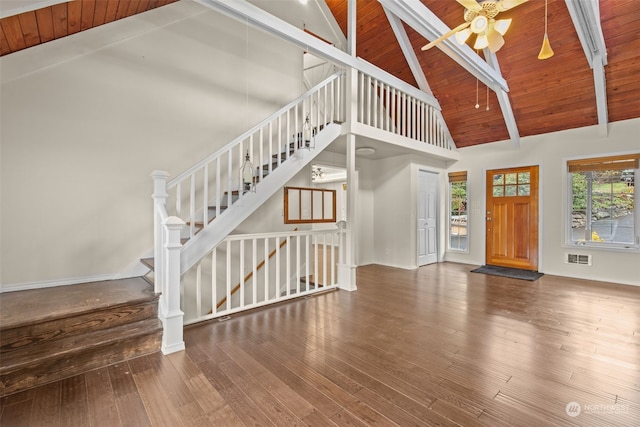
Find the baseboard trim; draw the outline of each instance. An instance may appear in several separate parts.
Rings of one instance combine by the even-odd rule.
[[[129,276],[119,273],[115,274],[110,274],[80,277],[60,279],[40,282],[30,282],[10,284],[4,284],[0,285],[0,293],[10,292],[39,289],[53,287],[72,285],[91,282],[114,280],[129,278],[134,277],[139,277],[139,275],[133,275]]]

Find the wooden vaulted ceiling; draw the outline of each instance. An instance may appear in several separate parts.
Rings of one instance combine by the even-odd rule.
[[[537,59],[544,33],[544,0],[531,0],[510,10],[500,13],[499,18],[513,18],[513,22],[505,37],[505,44],[496,54],[502,74],[509,86],[509,97],[520,136],[528,136],[598,124],[593,72],[590,68],[569,13],[565,0],[548,0],[548,34],[555,56],[543,61]],[[480,83],[477,91],[480,108],[476,109],[476,79],[436,47],[423,52],[420,48],[429,42],[408,26],[404,26],[432,92],[442,107],[443,115],[457,146],[461,147],[509,139],[509,135],[494,92],[489,91],[489,111],[486,111],[487,88]],[[636,0],[600,0],[601,23],[608,54],[608,63],[605,67],[609,122],[640,117],[640,11]],[[365,0],[357,2],[357,55],[413,85],[416,81],[395,37],[382,6],[378,1]],[[423,4],[442,20],[448,27],[453,28],[464,22],[463,16],[464,8],[454,0],[421,0]],[[347,3],[343,0],[326,0],[345,35],[347,30]]]
[[[513,23],[505,37],[505,44],[496,54],[501,72],[509,87],[508,96],[520,137],[599,124],[593,73],[586,58],[564,0],[548,0],[548,33],[555,56],[543,61],[537,59],[544,31],[544,0],[530,0],[524,4],[500,14],[499,18],[513,18]],[[443,114],[456,145],[462,147],[509,139],[509,133],[496,96],[466,70],[437,48],[422,52],[420,48],[428,42],[407,24],[403,25],[432,91],[442,107]],[[171,3],[177,0],[75,0],[0,19],[0,51],[3,55]],[[635,0],[600,0],[601,23],[607,49],[607,64],[605,68],[608,121],[612,122],[640,117],[640,11]],[[357,0],[357,55],[412,85],[418,86],[380,2],[376,0]],[[420,0],[451,29],[463,22],[463,7],[454,0]],[[325,0],[341,28],[347,34],[347,0]],[[474,108],[477,98],[481,108]]]
[[[37,45],[143,12],[177,1],[177,0],[75,0],[77,1],[62,2],[38,9],[28,11],[5,17],[0,20],[0,54],[4,55]]]

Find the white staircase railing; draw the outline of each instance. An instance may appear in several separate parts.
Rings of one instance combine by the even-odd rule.
[[[387,83],[359,70],[357,86],[357,122],[434,146],[450,150],[454,149],[453,141],[442,117],[440,110],[432,105],[432,101],[422,92],[412,87],[399,88],[393,84]]]
[[[438,108],[429,97],[413,87],[386,83],[359,70],[356,87],[345,88],[343,71],[335,74],[308,91],[219,150],[168,182],[168,173],[160,171],[154,172],[154,276],[156,292],[161,293],[159,315],[164,324],[162,351],[168,353],[183,349],[182,329],[187,308],[187,323],[202,321],[336,286],[337,275],[334,249],[343,258],[344,238],[335,230],[326,235],[319,231],[291,233],[287,235],[227,236],[236,226],[315,156],[313,150],[296,153],[307,146],[304,124],[308,115],[320,151],[340,134],[340,125],[346,120],[348,104],[353,121],[443,149],[451,151],[455,148]],[[265,259],[264,275],[260,276],[255,266],[247,285],[245,281],[247,265],[256,265],[258,252],[267,253],[270,247],[281,255],[278,239],[285,239],[288,248],[296,248],[295,254],[288,250],[275,261]],[[256,167],[252,175],[258,193],[244,193],[242,171],[247,154]],[[331,256],[330,271],[321,273],[317,270],[319,246],[331,248]],[[353,115],[352,101],[347,97],[349,93],[357,94],[357,112]],[[220,251],[228,254],[223,264],[218,259]],[[322,286],[311,286],[312,281],[322,277]],[[319,244],[317,238],[327,239],[332,232],[334,237]],[[272,172],[276,181],[271,182],[267,177]],[[251,241],[247,257],[246,240]],[[292,157],[291,162],[274,171]],[[240,258],[235,265],[233,254]],[[237,200],[246,202],[232,206]],[[232,284],[240,284],[236,292]]]
[[[254,172],[254,181],[259,182],[296,152],[304,147],[302,139],[304,121],[308,114],[312,124],[317,130],[329,123],[344,121],[342,72],[326,79],[302,95],[219,150],[171,180],[167,184],[167,210],[169,214],[181,218],[188,226],[187,232],[182,238],[191,238],[214,219],[224,214],[224,210],[234,202],[244,197],[244,192],[239,190],[241,186],[241,170],[248,152],[251,162],[258,168]]]
[[[168,173],[156,170],[152,175],[154,182],[154,273],[155,291],[162,294],[159,307],[159,317],[163,320],[164,328],[162,351],[168,353],[183,349],[182,331],[184,314],[179,308],[182,298],[180,287],[181,278],[189,266],[182,265],[181,256],[189,244],[195,242],[196,233],[219,224],[232,204],[246,197],[242,187],[242,171],[246,154],[257,167],[252,176],[257,187],[272,172],[300,150],[308,148],[304,131],[305,117],[309,117],[312,127],[312,133],[320,133],[322,129],[344,121],[344,72],[338,72],[317,85],[219,150],[168,182]],[[224,233],[232,232],[232,227]]]
[[[185,325],[221,317],[242,311],[306,295],[337,288],[337,264],[343,251],[344,230],[334,228],[326,230],[314,230],[244,235],[230,235],[183,276],[182,283],[182,309],[185,313]]]

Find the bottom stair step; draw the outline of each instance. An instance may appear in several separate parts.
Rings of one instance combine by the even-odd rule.
[[[162,324],[156,317],[112,328],[52,341],[37,347],[26,347],[7,352],[2,355],[2,365],[0,369],[0,397],[40,385],[66,378],[97,368],[158,351],[161,343]]]

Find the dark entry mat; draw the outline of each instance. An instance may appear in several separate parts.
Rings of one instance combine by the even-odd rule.
[[[544,274],[536,271],[518,269],[486,265],[470,271],[472,272],[484,274],[500,276],[531,281],[535,281]]]

